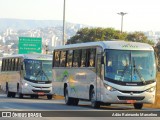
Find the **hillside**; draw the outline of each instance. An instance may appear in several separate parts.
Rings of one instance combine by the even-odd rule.
[[[63,22],[60,20],[31,20],[15,19],[0,19],[0,31],[2,31],[6,29],[7,28],[11,28],[16,30],[25,29],[31,29],[41,27],[49,27],[62,26]]]

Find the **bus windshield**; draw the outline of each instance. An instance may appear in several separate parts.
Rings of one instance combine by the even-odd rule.
[[[156,71],[155,56],[153,51],[146,51],[124,50],[107,50],[105,51],[106,55],[105,75],[105,79],[111,81],[118,83],[129,82],[133,82],[140,83],[140,82],[144,84],[147,82],[151,81],[155,81],[156,75]]]
[[[25,66],[25,70],[24,77],[28,80],[43,81],[51,81],[52,79],[52,61],[46,60],[37,60],[29,59],[25,59],[24,62]]]

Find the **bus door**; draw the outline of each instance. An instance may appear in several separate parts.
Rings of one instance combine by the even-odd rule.
[[[101,77],[101,67],[102,69],[101,59],[102,55],[101,54],[97,54],[97,59],[96,72],[97,75],[96,80],[96,95],[97,101],[101,101],[101,86],[102,82]]]

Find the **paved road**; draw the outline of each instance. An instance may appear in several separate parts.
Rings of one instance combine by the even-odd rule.
[[[57,110],[95,110],[90,106],[90,102],[80,101],[79,105],[77,106],[69,106],[64,104],[64,100],[57,100],[51,99],[53,100],[47,100],[47,99],[42,97],[38,99],[30,99],[30,97],[26,97],[22,99],[16,98],[7,98],[5,94],[0,94],[0,110],[14,110],[18,111],[25,110]],[[107,106],[103,106],[98,110],[135,110],[132,106],[117,104],[118,105],[113,104],[115,105]],[[141,109],[144,110],[152,110],[154,109],[146,108]]]
[[[24,99],[14,98],[7,98],[5,94],[0,94],[0,111],[19,111],[17,112],[24,111],[50,111],[57,110],[55,111],[64,110],[69,110],[73,111],[77,110],[86,111],[121,111],[132,111],[136,110],[132,107],[134,106],[122,105],[120,104],[108,106],[102,106],[100,109],[96,110],[91,107],[89,102],[80,101],[79,105],[77,106],[68,106],[64,104],[64,100],[46,100],[48,99],[41,97],[43,98],[35,99],[30,99],[30,97],[25,97]],[[144,111],[142,110],[148,111],[152,111],[157,109],[144,108],[141,110],[138,111]],[[59,120],[63,120],[63,119],[67,120],[67,119],[62,117],[62,118],[58,117],[57,119]],[[46,119],[44,120],[49,120],[52,118],[44,118],[41,120]],[[76,120],[84,120],[80,118],[77,119],[76,117]],[[87,120],[90,120],[90,118],[87,118]],[[16,120],[17,120],[17,118],[13,118]],[[91,120],[96,120],[95,118]],[[8,118],[5,119],[8,120]],[[33,118],[36,119],[38,118]],[[31,119],[26,119],[29,120]],[[73,119],[68,119],[71,120]]]

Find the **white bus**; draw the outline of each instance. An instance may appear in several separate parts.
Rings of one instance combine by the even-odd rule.
[[[121,41],[103,41],[101,42],[92,42],[76,44],[67,45],[55,48],[53,51],[53,83],[54,93],[65,97],[65,103],[68,105],[78,105],[79,100],[90,100],[93,108],[98,108],[102,105],[108,105],[121,103],[128,104],[133,104],[135,109],[140,109],[143,107],[143,103],[154,103],[155,99],[156,81],[156,67],[155,56],[153,48],[149,45],[144,43],[129,42]]]
[[[23,54],[19,55],[15,55],[4,57],[2,59],[1,71],[0,76],[0,81],[2,90],[6,91],[7,95],[7,97],[15,97],[16,94],[18,94],[19,98],[23,98],[24,95],[28,95],[32,97],[30,98],[38,98],[38,96],[47,95],[48,100],[49,99],[52,99],[52,55],[32,54]]]

